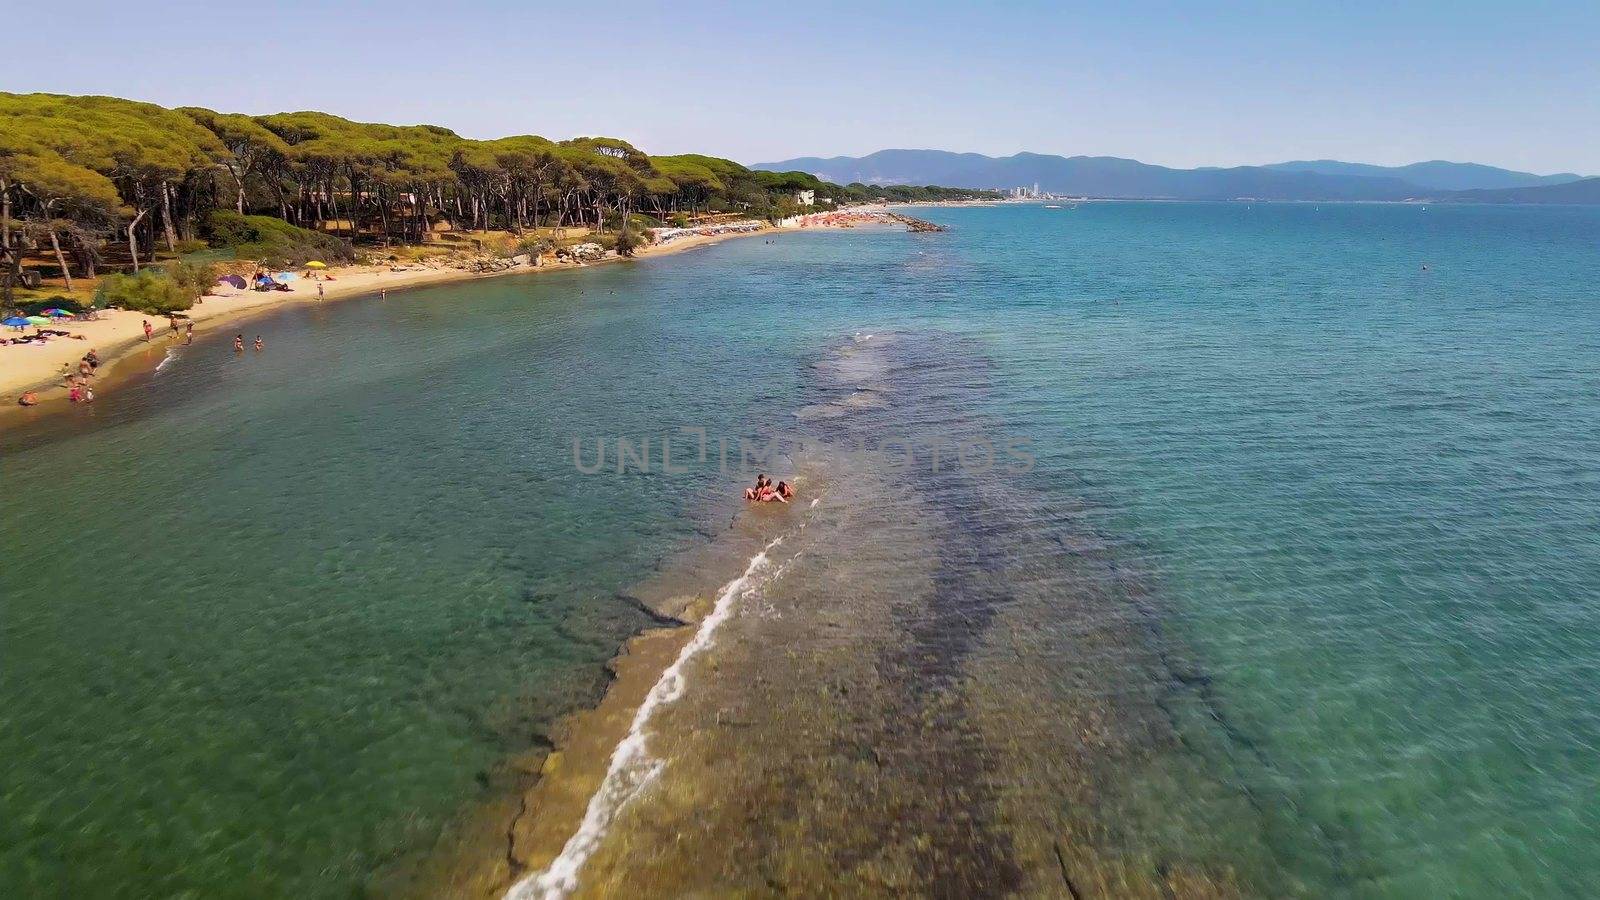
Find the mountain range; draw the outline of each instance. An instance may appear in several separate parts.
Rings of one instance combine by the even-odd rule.
[[[1044,192],[1084,197],[1201,200],[1253,199],[1272,200],[1415,200],[1538,203],[1600,203],[1600,178],[1587,179],[1574,173],[1539,175],[1472,163],[1435,161],[1392,167],[1329,160],[1295,161],[1259,166],[1176,169],[1116,157],[1060,156],[1024,152],[1005,157],[931,150],[883,150],[864,157],[805,157],[751,166],[770,171],[803,171],[836,183],[943,185],[948,187],[1005,189],[1036,184]]]

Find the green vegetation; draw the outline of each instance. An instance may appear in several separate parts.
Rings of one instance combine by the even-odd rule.
[[[209,289],[217,283],[218,272],[215,265],[183,262],[173,262],[166,267],[165,273],[178,287],[185,297],[189,299],[190,305],[204,296]]]
[[[616,235],[614,248],[619,255],[625,257],[632,257],[638,248],[644,244],[644,240],[633,227],[625,223]]]
[[[997,192],[935,186],[891,185],[868,185],[854,181],[844,189],[851,201],[858,202],[881,200],[895,203],[960,201],[977,199],[982,200],[998,200],[1002,196]]]
[[[163,246],[168,256],[194,252],[199,237],[276,266],[299,264],[309,258],[348,260],[357,245],[417,244],[437,230],[514,232],[541,227],[587,226],[597,232],[634,229],[629,217],[646,213],[655,221],[687,221],[697,213],[729,213],[773,219],[861,199],[913,200],[984,196],[986,192],[834,185],[804,173],[755,171],[726,159],[697,155],[651,157],[618,138],[589,137],[557,142],[529,134],[484,141],[463,138],[445,128],[358,123],[316,111],[254,117],[196,108],[171,109],[117,98],[0,93],[0,278],[8,303],[23,252],[52,253],[69,282],[74,271],[92,277],[101,264],[140,272]],[[818,206],[803,206],[796,196],[812,191]]]
[[[54,295],[30,301],[19,302],[16,307],[20,314],[25,316],[40,315],[46,310],[54,308],[64,309],[70,312],[77,313],[85,311],[89,306],[88,302],[61,295]]]
[[[232,248],[238,258],[257,260],[272,268],[297,266],[312,260],[327,262],[351,260],[352,253],[348,243],[325,233],[297,227],[282,220],[268,216],[241,214],[231,209],[214,210],[207,216],[202,231],[213,246]]]
[[[105,308],[119,307],[151,314],[163,314],[189,309],[197,296],[176,279],[158,270],[147,269],[136,274],[114,274],[102,279],[96,297],[96,304]]]

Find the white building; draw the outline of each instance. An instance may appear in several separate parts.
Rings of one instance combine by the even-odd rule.
[[[815,190],[803,190],[797,192],[795,199],[799,205],[806,206],[813,206],[815,203]]]

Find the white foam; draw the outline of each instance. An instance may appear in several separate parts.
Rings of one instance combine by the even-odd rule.
[[[615,750],[602,783],[591,799],[582,822],[556,859],[545,869],[527,876],[509,889],[505,900],[552,900],[565,897],[578,887],[578,873],[597,848],[618,812],[664,770],[664,761],[650,756],[647,751],[645,729],[656,709],[681,697],[685,687],[685,664],[709,645],[713,633],[732,613],[734,602],[754,587],[751,579],[768,564],[767,552],[783,541],[781,536],[772,540],[750,560],[745,572],[722,588],[710,613],[670,667],[664,671],[636,713],[628,733]]]
[[[172,350],[168,348],[163,359],[156,367],[154,371],[159,372],[178,355]]]

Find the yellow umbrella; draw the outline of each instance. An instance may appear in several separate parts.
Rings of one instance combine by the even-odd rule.
[[[326,263],[319,261],[310,261],[305,264],[307,268],[318,269],[326,268]]]

